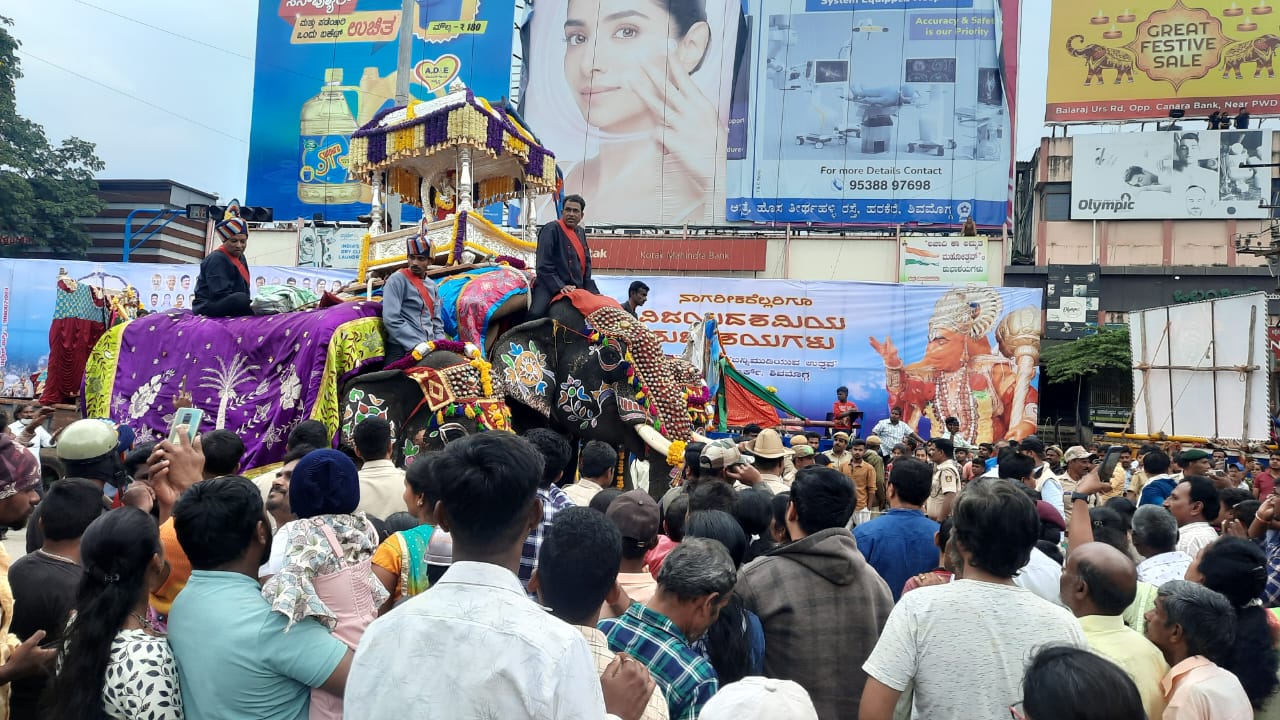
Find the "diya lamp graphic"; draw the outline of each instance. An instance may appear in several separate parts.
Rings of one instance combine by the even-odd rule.
[[[1244,15],[1244,9],[1240,7],[1233,1],[1230,7],[1223,10],[1223,15],[1226,17],[1238,17]]]
[[[1109,30],[1103,32],[1102,38],[1112,40],[1121,38],[1124,34],[1117,28],[1116,24],[1112,24]]]
[[[1250,9],[1251,14],[1259,16],[1271,14],[1272,9],[1267,0],[1258,0],[1257,4]]]
[[[1130,11],[1127,7],[1123,13],[1117,16],[1115,20],[1119,23],[1132,23],[1136,21],[1136,15],[1130,12]]]
[[[1099,9],[1096,15],[1090,18],[1090,24],[1095,25],[1107,25],[1110,21],[1109,16],[1104,15],[1101,9]]]

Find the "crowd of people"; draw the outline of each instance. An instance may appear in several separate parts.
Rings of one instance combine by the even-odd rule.
[[[926,441],[895,417],[885,421],[894,443],[837,430],[827,451],[822,436],[749,427],[737,438],[687,443],[677,484],[660,497],[620,486],[617,450],[596,440],[577,448],[549,429],[471,434],[400,469],[388,421],[369,417],[356,426],[351,447],[332,449],[328,429],[312,420],[294,429],[282,464],[252,478],[241,475],[242,440],[226,430],[133,447],[129,435],[105,420],[79,420],[58,433],[56,451],[68,476],[41,488],[36,409],[0,433],[0,524],[27,529],[28,554],[3,566],[0,607],[10,641],[0,653],[0,683],[9,717],[50,719],[397,718],[409,712],[448,718],[772,718],[954,718],[1234,720],[1278,714],[1280,618],[1280,505],[1270,464],[1235,469],[1227,451],[1153,444],[1125,450],[1110,477],[1099,477],[1105,446],[1055,448],[1036,439],[972,446],[952,430]]]

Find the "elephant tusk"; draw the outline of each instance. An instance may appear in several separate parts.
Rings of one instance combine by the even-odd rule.
[[[695,432],[690,432],[694,442],[709,443],[713,441],[707,437]]]
[[[645,424],[637,424],[632,427],[635,431],[649,448],[664,456],[670,451],[671,442],[661,435],[657,430],[650,426]]]

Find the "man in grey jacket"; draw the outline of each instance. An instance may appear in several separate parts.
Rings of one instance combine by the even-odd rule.
[[[858,707],[866,674],[860,669],[870,654],[894,605],[888,585],[864,559],[846,525],[854,511],[854,488],[847,478],[831,468],[809,467],[798,473],[791,487],[785,521],[792,540],[742,568],[735,590],[748,608],[759,616],[765,633],[765,676],[795,681],[807,690],[822,720],[837,720]]]
[[[426,277],[431,261],[431,250],[429,241],[423,234],[407,237],[406,246],[408,266],[390,275],[383,286],[383,322],[387,337],[385,360],[389,363],[402,358],[422,342],[446,339],[441,315],[440,301],[434,281]]]

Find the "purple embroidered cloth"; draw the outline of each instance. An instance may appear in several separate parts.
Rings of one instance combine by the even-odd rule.
[[[263,317],[207,318],[176,310],[147,316],[110,331],[95,348],[86,373],[85,403],[89,416],[108,416],[133,428],[140,443],[165,437],[174,413],[173,400],[182,388],[191,394],[194,406],[204,411],[201,432],[221,427],[237,433],[247,449],[241,467],[247,469],[276,462],[284,455],[287,434],[306,418],[322,420],[334,433],[338,424],[338,388],[344,380],[383,358],[379,302],[359,302]]]

